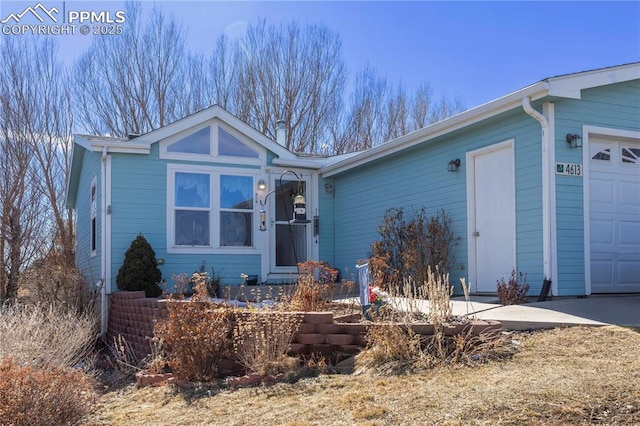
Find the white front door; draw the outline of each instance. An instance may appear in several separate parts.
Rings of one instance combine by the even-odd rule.
[[[469,262],[471,285],[476,292],[496,293],[496,282],[502,278],[508,279],[511,272],[516,266],[515,209],[515,182],[513,141],[507,141],[484,149],[468,153],[467,160],[469,170],[467,191],[469,206],[468,228],[469,232]]]
[[[271,274],[290,274],[297,273],[297,264],[307,260],[310,252],[309,244],[311,240],[310,233],[311,226],[292,224],[293,214],[293,197],[301,192],[307,200],[307,219],[311,210],[308,203],[311,198],[307,193],[310,183],[306,177],[299,181],[286,175],[280,180],[280,174],[272,175],[271,183],[275,191],[270,210],[270,217],[273,218],[271,229],[271,260],[270,264]]]
[[[640,140],[604,138],[590,138],[589,147],[589,212],[591,291],[595,293],[611,293],[640,292]]]

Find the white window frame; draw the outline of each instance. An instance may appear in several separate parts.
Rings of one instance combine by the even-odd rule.
[[[224,168],[199,165],[193,165],[169,163],[167,167],[167,224],[166,229],[167,253],[173,254],[177,253],[188,254],[254,254],[258,251],[257,232],[259,220],[256,207],[257,199],[254,193],[253,209],[243,211],[252,213],[252,246],[243,247],[239,246],[220,246],[220,214],[221,210],[220,195],[220,175],[244,176],[252,178],[252,186],[255,187],[260,169],[252,169]],[[208,174],[210,178],[209,236],[210,246],[184,246],[175,244],[175,173],[191,173]],[[228,208],[223,211],[232,211]]]
[[[233,128],[228,126],[217,120],[212,120],[190,128],[171,136],[160,142],[159,147],[159,159],[182,160],[233,164],[254,165],[263,165],[266,161],[266,150],[260,145],[254,142]],[[208,127],[210,125],[210,154],[197,154],[191,153],[169,152],[168,147],[174,143],[193,133]],[[227,156],[218,154],[218,129],[219,127],[240,141],[253,150],[258,154],[257,158]]]

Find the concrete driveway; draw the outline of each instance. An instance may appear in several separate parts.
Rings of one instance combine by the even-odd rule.
[[[505,328],[517,330],[529,329],[550,328],[566,325],[588,325],[592,326],[611,325],[627,326],[640,328],[640,294],[631,295],[597,295],[581,298],[557,298],[550,301],[530,303],[519,305],[503,306],[499,304],[496,297],[488,297],[472,296],[470,303],[465,302],[463,298],[452,298],[454,314],[459,315],[465,315],[470,310],[469,316],[479,319],[496,320],[501,321]]]
[[[471,302],[465,301],[464,297],[455,297],[451,299],[453,314],[457,316],[464,316],[477,319],[500,321],[506,329],[521,330],[551,328],[562,326],[579,325],[593,326],[612,325],[640,328],[640,293],[631,295],[599,295],[577,298],[558,298],[548,301],[506,306],[500,304],[496,296],[471,296]],[[418,310],[422,312],[429,312],[429,301],[394,297],[389,303],[397,309],[408,311]],[[357,303],[357,299],[343,299],[342,302],[349,301]]]

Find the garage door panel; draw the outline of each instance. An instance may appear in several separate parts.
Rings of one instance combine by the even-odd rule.
[[[628,182],[619,182],[618,188],[620,196],[620,201],[619,203],[621,207],[632,209],[632,211],[637,212],[640,207],[640,192],[638,186],[638,180],[634,181]]]
[[[608,181],[599,179],[594,179],[590,182],[591,188],[591,203],[596,204],[600,203],[601,204],[611,205],[614,200],[614,186],[613,182]]]
[[[599,139],[595,144],[598,150],[611,154],[605,158],[601,156],[596,157],[592,156],[589,165],[589,208],[591,286],[592,292],[601,293],[640,292],[640,164],[623,163],[621,142],[614,139]],[[627,141],[623,145],[628,146],[640,147],[640,140],[636,143]]]
[[[635,249],[640,252],[640,222],[632,222],[622,221],[618,223],[618,241],[621,246],[627,246]]]
[[[632,286],[637,285],[640,274],[640,262],[636,261],[617,261],[618,277],[619,285],[628,285]]]
[[[613,221],[609,220],[591,220],[591,224],[590,228],[591,234],[591,240],[592,244],[605,245],[613,245],[613,231],[614,227]]]
[[[609,283],[613,272],[613,266],[612,261],[608,260],[592,260],[591,265],[591,275],[592,285],[599,284],[604,284]]]

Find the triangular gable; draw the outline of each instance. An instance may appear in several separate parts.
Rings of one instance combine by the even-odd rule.
[[[295,154],[250,126],[227,111],[218,105],[214,105],[175,122],[140,136],[135,139],[136,144],[146,144],[150,145],[173,136],[211,120],[218,119],[231,128],[236,130],[281,158],[292,159],[298,158]]]

